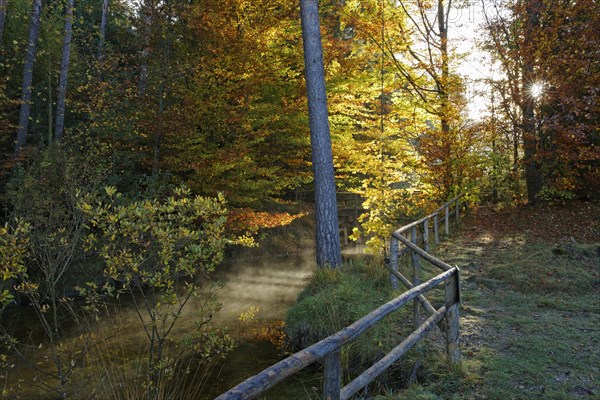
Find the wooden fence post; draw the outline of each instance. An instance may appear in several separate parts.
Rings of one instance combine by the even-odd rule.
[[[390,243],[390,268],[395,271],[399,271],[399,241],[392,237]],[[391,285],[394,289],[398,289],[399,285],[398,278],[391,272],[389,277]]]
[[[446,330],[445,334],[446,338],[446,350],[449,361],[453,364],[459,363],[461,358],[460,351],[460,337],[459,314],[460,289],[459,274],[458,268],[456,268],[456,273],[446,281],[445,290],[445,294],[447,314],[445,318]]]
[[[416,252],[412,251],[411,253],[412,257],[413,271],[413,286],[416,286],[420,284],[420,260],[419,256]],[[415,298],[413,306],[413,319],[415,330],[420,324],[420,320],[419,303]],[[411,227],[411,241],[417,246],[417,226]]]
[[[449,205],[446,205],[445,208],[445,234],[448,235],[449,235]]]
[[[325,362],[324,369],[323,396],[322,395],[323,400],[340,400],[341,380],[341,362],[340,349],[337,349],[325,356],[324,361]]]
[[[429,252],[430,248],[429,243],[429,219],[426,219],[423,224],[423,234],[424,250],[427,252]]]
[[[434,232],[435,244],[438,245],[439,243],[439,228],[438,213],[436,213],[434,217]]]

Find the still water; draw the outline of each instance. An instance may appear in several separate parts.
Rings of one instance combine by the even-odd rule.
[[[286,312],[306,285],[315,268],[314,253],[307,251],[284,257],[267,256],[235,259],[226,262],[212,274],[211,281],[219,281],[221,286],[217,292],[218,301],[222,304],[222,309],[213,316],[214,324],[225,328],[237,342],[236,348],[214,368],[203,384],[202,393],[189,398],[211,399],[281,359],[281,351],[265,337],[253,337],[253,330],[271,326],[280,326]],[[2,322],[3,327],[11,330],[21,343],[28,343],[25,363],[16,361],[14,367],[0,373],[0,391],[3,382],[11,388],[15,398],[44,398],[51,399],[55,397],[36,386],[40,376],[25,364],[36,365],[49,371],[54,369],[45,339],[32,308],[23,306],[11,309]],[[95,335],[112,337],[110,346],[98,351],[104,355],[123,360],[134,359],[144,352],[143,346],[147,339],[134,308],[126,303],[121,302],[118,313],[109,320],[100,320],[92,327]],[[290,384],[280,385],[275,392],[271,392],[262,398],[311,398],[313,387],[320,387],[320,381],[313,384],[310,372],[298,377]],[[70,398],[104,398],[105,394],[96,396],[86,392],[100,380],[92,376],[78,376],[88,374],[89,364],[80,369],[81,373],[73,376]],[[171,336],[178,336],[195,331],[195,323],[198,317],[196,304],[190,303],[186,307]],[[78,335],[78,327],[73,323],[66,323],[64,329],[64,343],[73,343]],[[250,307],[255,311],[253,319],[250,323],[240,321],[239,316]],[[107,366],[102,365],[97,372],[101,377]],[[128,373],[119,367],[114,373]],[[119,333],[116,338],[111,330]],[[127,383],[115,382],[116,386]],[[108,368],[115,368],[109,362]]]
[[[214,324],[225,329],[237,342],[236,348],[203,376],[201,389],[186,397],[190,399],[211,399],[283,358],[282,350],[274,344],[272,332],[281,339],[282,323],[287,311],[307,284],[315,268],[315,251],[300,251],[288,256],[235,257],[224,263],[211,275],[211,281],[220,282],[216,297],[223,307],[211,318]],[[100,319],[86,329],[96,337],[108,337],[103,346],[95,347],[88,361],[80,361],[69,384],[70,398],[92,399],[113,398],[110,391],[103,394],[97,392],[98,385],[124,387],[136,382],[136,376],[143,375],[139,361],[147,339],[135,309],[129,300],[122,300],[108,318]],[[3,386],[10,389],[8,398],[33,399],[56,399],[40,382],[55,386],[56,380],[35,372],[35,366],[47,371],[55,371],[49,348],[32,307],[22,306],[6,311],[0,324],[23,343],[25,361],[15,358],[11,368],[0,370],[0,393]],[[260,398],[265,399],[319,399],[322,375],[316,365],[277,385]],[[186,307],[171,334],[174,338],[196,331],[199,304],[191,302]],[[66,317],[63,327],[63,341],[59,344],[68,352],[81,350],[84,339],[78,324]],[[350,247],[343,252],[346,257],[362,253],[361,247]],[[250,322],[240,321],[240,316],[252,307],[253,317]],[[188,379],[184,377],[180,384],[187,385]],[[107,376],[113,381],[104,383]],[[125,395],[126,400],[135,398]]]

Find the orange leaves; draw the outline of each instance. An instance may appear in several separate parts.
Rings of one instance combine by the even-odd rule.
[[[267,228],[271,228],[288,225],[295,220],[306,215],[306,213],[291,214],[287,213],[272,213],[261,211],[257,211],[247,208],[238,208],[230,211],[226,226],[228,230],[238,233],[244,232],[252,234],[258,233],[259,229]]]

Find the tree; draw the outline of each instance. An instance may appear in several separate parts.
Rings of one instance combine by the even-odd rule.
[[[2,40],[4,29],[7,10],[7,0],[0,0],[0,45],[2,44]]]
[[[58,141],[62,138],[64,129],[65,105],[69,67],[71,46],[74,0],[67,0],[64,30],[64,40],[62,50],[62,59],[61,63],[58,88],[56,112],[55,131],[55,140]]]
[[[486,8],[487,47],[497,58],[506,77],[500,87],[502,109],[505,118],[512,126],[515,144],[520,144],[519,154],[526,184],[528,202],[533,203],[540,199],[556,197],[562,198],[574,196],[576,191],[591,193],[600,178],[597,173],[600,157],[597,135],[597,121],[600,113],[597,88],[600,78],[592,66],[598,63],[598,53],[594,48],[600,39],[597,31],[598,17],[594,11],[597,5],[592,1],[565,2],[554,0],[517,1],[507,4],[505,8],[495,7],[495,14]],[[578,42],[577,37],[586,37],[585,41]]]
[[[452,152],[452,144],[457,140],[461,126],[460,117],[462,85],[457,76],[451,72],[450,64],[452,57],[448,42],[449,24],[449,14],[453,4],[452,0],[437,0],[432,2],[419,0],[414,5],[402,0],[397,2],[407,18],[407,26],[400,26],[408,40],[400,43],[392,41],[386,42],[386,52],[394,61],[398,73],[405,78],[406,89],[421,100],[421,106],[425,111],[439,120],[439,126],[429,128],[418,140],[425,146],[436,151],[422,153],[423,161],[429,172],[425,179],[437,189],[437,197],[447,198],[461,191],[461,182],[457,182],[457,154]]]
[[[341,256],[335,183],[333,161],[327,105],[327,99],[325,85],[325,76],[319,18],[318,0],[300,0],[305,67],[306,88],[308,99],[315,195],[316,219],[316,246],[317,264],[322,267],[327,266],[334,268],[342,264]]]
[[[104,57],[104,50],[106,39],[106,33],[108,17],[109,7],[109,0],[103,0],[102,12],[99,33],[98,48],[97,57],[100,64]]]
[[[29,32],[29,38],[27,44],[27,49],[23,73],[22,88],[22,95],[17,136],[17,140],[15,145],[14,152],[18,156],[21,149],[26,144],[31,108],[31,98],[33,78],[33,71],[36,55],[37,44],[40,28],[40,23],[42,4],[42,0],[33,0],[33,4]]]

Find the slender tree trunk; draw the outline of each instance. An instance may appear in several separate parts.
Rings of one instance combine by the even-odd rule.
[[[536,198],[543,185],[541,172],[537,158],[538,139],[536,130],[535,111],[535,99],[523,90],[523,98],[521,107],[523,120],[523,135],[525,176],[527,191],[528,202],[532,204],[536,202]],[[536,9],[538,3],[534,1],[528,1],[524,3],[527,21],[527,25],[525,33],[525,43],[528,44],[533,40],[533,32],[539,28],[539,13]],[[534,71],[534,54],[531,54],[525,49],[524,59],[522,69],[522,79],[525,84],[537,81]]]
[[[449,119],[449,95],[448,90],[449,72],[448,49],[448,31],[447,18],[444,7],[445,7],[443,0],[438,0],[438,25],[440,37],[441,67],[441,84],[439,88],[439,93],[441,101],[441,127],[445,137],[450,130]]]
[[[19,123],[17,135],[17,140],[15,146],[15,155],[18,156],[21,149],[26,143],[31,106],[32,83],[33,79],[33,71],[36,55],[36,50],[40,27],[40,21],[42,5],[41,0],[33,0],[32,15],[30,25],[27,50],[24,67],[22,86],[22,97],[20,110]]]
[[[55,140],[60,141],[63,135],[64,129],[65,105],[70,57],[70,53],[72,33],[73,12],[74,4],[74,0],[67,0],[67,4],[64,29],[65,33],[63,44],[61,65],[58,89],[57,92],[57,106],[55,128]]]
[[[453,194],[451,193],[453,180],[452,173],[452,161],[453,157],[452,152],[450,132],[450,111],[448,87],[449,83],[448,32],[447,16],[445,10],[445,0],[438,0],[438,25],[440,40],[441,66],[441,83],[438,88],[441,105],[441,115],[440,120],[441,126],[443,153],[445,157],[444,163],[445,163],[443,182],[443,186],[444,196],[448,198]]]
[[[100,27],[98,47],[98,53],[97,57],[98,59],[98,63],[101,64],[103,60],[104,56],[104,52],[106,33],[108,15],[109,7],[109,0],[103,0],[102,14]]]
[[[7,10],[7,0],[0,0],[0,45],[2,44],[2,40],[5,23]]]
[[[167,26],[164,33],[163,54],[162,58],[161,75],[159,89],[159,96],[158,111],[159,123],[157,129],[155,129],[154,146],[152,176],[157,177],[160,170],[160,149],[164,126],[165,94],[165,89],[167,78],[167,73],[170,45],[170,38]]]
[[[53,98],[52,87],[53,83],[51,69],[52,71],[51,61],[48,57],[47,76],[47,83],[48,91],[47,96],[48,94],[47,105],[48,123],[47,142],[48,144],[52,143],[53,139]]]
[[[138,90],[140,95],[144,94],[146,90],[148,74],[148,60],[150,53],[150,32],[151,28],[153,7],[152,0],[145,0],[142,4],[143,27],[144,37],[144,48],[142,49],[140,69],[140,76],[138,86]]]
[[[341,257],[334,171],[328,116],[320,25],[318,9],[318,0],[300,0],[306,83],[309,113],[309,119],[314,177],[316,212],[316,256],[318,266],[338,267],[342,262]]]

